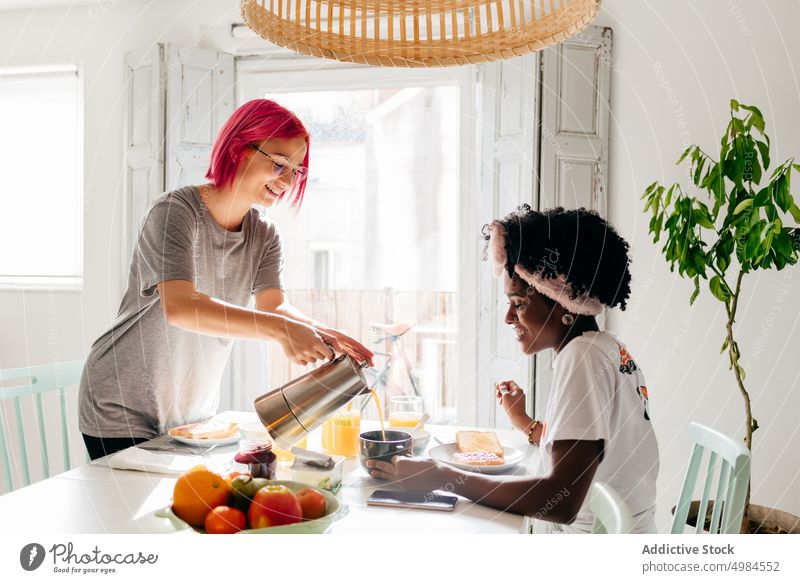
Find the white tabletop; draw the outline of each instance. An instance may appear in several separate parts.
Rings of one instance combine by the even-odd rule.
[[[136,471],[110,469],[101,459],[0,497],[0,533],[172,533],[177,532],[168,519],[156,517],[155,512],[169,504],[176,477]],[[343,483],[338,495],[350,512],[334,524],[329,532],[362,534],[383,532],[466,533],[520,533],[525,527],[525,520],[521,516],[490,509],[463,499],[459,501],[454,512],[368,507],[365,502],[374,489],[386,486],[368,476],[356,459],[345,460]],[[512,471],[516,474],[534,473],[538,467],[539,450],[528,445],[523,433],[507,430],[494,430],[503,444],[525,452],[525,460]],[[426,429],[445,442],[452,442],[459,427],[427,425]],[[228,412],[223,416],[242,422],[255,419],[252,413]],[[319,449],[319,431],[309,436],[309,449]],[[278,469],[278,478],[285,478],[285,469]],[[233,454],[223,451],[214,454],[221,456]],[[184,535],[193,532],[183,529]]]

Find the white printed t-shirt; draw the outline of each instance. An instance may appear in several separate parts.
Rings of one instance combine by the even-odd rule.
[[[648,393],[643,374],[621,343],[607,331],[587,332],[571,340],[553,359],[554,377],[545,416],[541,446],[543,470],[548,474],[552,469],[552,445],[557,440],[603,440],[603,456],[592,481],[606,483],[625,501],[634,516],[634,533],[655,532],[654,518],[657,474],[659,467],[658,446],[649,416]],[[591,532],[594,517],[588,506],[588,494],[576,520],[570,525],[548,523],[548,531],[571,533]]]

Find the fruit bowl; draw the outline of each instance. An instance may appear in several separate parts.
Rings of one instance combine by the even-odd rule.
[[[334,495],[327,491],[315,488],[325,498],[326,506],[325,513],[322,517],[312,520],[306,520],[297,523],[256,529],[245,529],[236,534],[320,534],[325,532],[333,523],[347,514],[347,506],[341,503]],[[176,530],[191,529],[199,533],[206,533],[203,529],[192,527],[173,512],[171,505],[157,511],[155,515],[160,518],[164,518],[171,521]],[[307,484],[294,481],[274,480],[270,484],[287,486],[293,493],[308,487]]]

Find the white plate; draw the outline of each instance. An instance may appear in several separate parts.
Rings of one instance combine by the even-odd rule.
[[[497,465],[478,466],[469,464],[465,464],[454,461],[453,454],[458,452],[457,445],[453,443],[436,446],[429,451],[429,456],[433,459],[452,466],[462,470],[467,471],[490,474],[501,473],[510,469],[516,466],[524,459],[524,455],[521,451],[508,447],[503,447],[505,464]]]
[[[181,443],[194,446],[206,446],[217,445],[219,446],[237,443],[241,438],[240,432],[237,431],[235,434],[227,437],[216,439],[196,439],[180,436],[176,436],[170,435],[169,437]]]

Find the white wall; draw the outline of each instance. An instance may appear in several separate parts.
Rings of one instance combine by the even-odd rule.
[[[682,176],[674,164],[685,138],[713,150],[727,119],[727,103],[731,96],[763,108],[778,159],[800,153],[800,85],[792,60],[800,58],[800,39],[790,27],[800,20],[800,6],[795,2],[709,0],[703,3],[605,0],[597,23],[614,28],[610,173],[610,218],[633,246],[634,295],[628,312],[612,315],[611,327],[621,332],[648,377],[654,419],[662,450],[662,470],[659,485],[662,528],[666,523],[665,509],[675,501],[688,450],[687,423],[695,419],[736,435],[741,434],[742,405],[719,351],[723,333],[720,307],[705,294],[688,310],[690,284],[670,274],[661,255],[650,241],[639,195],[652,180],[672,181]],[[240,43],[227,36],[229,22],[240,21],[237,2],[174,0],[170,2],[106,2],[96,6],[0,13],[0,53],[4,66],[72,61],[84,64],[86,104],[85,288],[82,293],[0,292],[0,368],[85,357],[88,346],[114,316],[120,296],[120,207],[122,200],[123,54],[159,40],[234,52]],[[799,346],[800,274],[796,268],[784,273],[752,276],[745,287],[738,329],[756,414],[762,427],[755,435],[754,500],[800,514],[800,479],[797,453],[800,443],[795,416],[800,407],[797,367],[792,356]]]
[[[604,0],[598,24],[614,28],[611,98],[610,181],[610,219],[630,242],[633,250],[633,298],[628,312],[613,314],[610,327],[620,331],[646,375],[651,398],[651,410],[662,452],[659,485],[660,525],[666,525],[668,506],[675,504],[689,451],[687,423],[699,420],[737,437],[743,434],[743,406],[735,382],[719,351],[724,335],[723,309],[719,302],[704,292],[691,310],[687,307],[692,284],[670,273],[659,250],[647,235],[648,220],[642,213],[641,193],[651,181],[671,182],[682,178],[681,170],[673,164],[689,139],[713,154],[729,118],[728,105],[730,97],[760,107],[767,118],[767,130],[771,134],[775,161],[800,155],[800,80],[800,39],[792,28],[800,19],[800,4],[788,1],[648,1]],[[800,346],[798,315],[800,308],[800,267],[781,272],[747,276],[736,327],[756,416],[762,428],[754,436],[753,501],[800,514],[800,435],[796,419],[800,404],[796,355]]]

